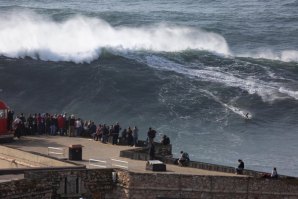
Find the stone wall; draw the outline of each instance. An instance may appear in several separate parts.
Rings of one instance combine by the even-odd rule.
[[[280,199],[284,198],[287,199],[292,198],[290,199],[298,198],[298,179],[282,179],[278,180],[258,178],[246,177],[201,176],[184,175],[160,173],[136,173],[124,171],[117,171],[118,179],[118,185],[112,194],[106,194],[106,198],[110,199],[115,198],[127,198],[136,199],[140,198],[147,199],[153,199],[157,198],[162,199],[174,199],[183,198],[187,199],[214,198],[220,198],[239,199],[237,198]]]
[[[31,198],[35,199],[40,198],[50,199],[61,198],[78,198],[111,199],[125,198],[134,199],[180,199],[221,198],[236,199],[240,198],[257,199],[293,199],[298,198],[298,179],[267,179],[252,177],[239,176],[235,177],[221,176],[211,176],[187,175],[168,173],[136,173],[129,171],[119,169],[115,170],[111,169],[90,169],[82,168],[78,169],[70,168],[58,169],[52,169],[48,170],[25,170],[24,175],[25,179],[18,180],[0,183],[0,198],[6,199],[19,198]],[[116,172],[117,178],[113,180],[113,172]]]
[[[24,177],[25,179],[7,182],[0,183],[0,199],[5,198],[7,199],[16,198],[81,198],[79,197],[88,198],[104,198],[105,193],[110,193],[115,185],[113,181],[112,176],[113,169],[86,169],[64,168],[66,169],[53,170],[55,169],[47,170],[28,170],[24,172]]]
[[[149,148],[147,147],[142,147],[144,148],[139,148],[131,149],[120,151],[120,157],[122,157],[139,160],[149,160]],[[164,145],[160,143],[154,143],[155,148],[155,152],[156,156],[158,159],[167,158],[171,158],[172,156],[172,145]]]
[[[51,184],[47,182],[42,179],[35,180],[25,179],[20,179],[22,180],[18,180],[0,183],[0,198],[2,199],[19,198],[28,199],[26,198],[34,199],[38,199],[42,198],[47,199],[51,199],[52,193],[52,189]]]
[[[202,162],[196,161],[190,161],[190,162],[188,167],[200,169],[214,171],[229,173],[235,173],[235,167],[226,166]],[[253,177],[260,177],[264,175],[264,172],[260,172],[258,171],[245,169],[243,172],[244,175],[247,175]],[[175,160],[174,158],[162,157],[160,157],[160,160],[167,164],[174,164]],[[280,177],[284,178],[288,178],[290,176],[281,176],[280,174]]]

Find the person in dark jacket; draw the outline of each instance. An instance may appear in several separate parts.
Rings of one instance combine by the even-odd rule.
[[[109,130],[108,128],[105,123],[102,128],[102,143],[107,143],[108,140]]]
[[[89,132],[89,135],[87,136],[91,137],[95,135],[96,133],[97,128],[95,124],[93,123],[95,122],[91,122],[89,130],[88,134]]]
[[[127,130],[125,127],[121,133],[121,144],[126,144],[127,142]]]
[[[115,145],[113,144],[118,144],[118,140],[120,129],[121,129],[119,123],[117,122],[115,126],[114,124],[113,136],[112,134],[113,138],[112,144]]]
[[[33,134],[34,130],[33,132],[34,126],[34,119],[32,115],[33,114],[29,114],[28,118],[27,119],[27,130],[29,135],[33,135]]]
[[[179,166],[188,166],[190,161],[190,159],[188,153],[181,151],[180,153],[181,155],[179,159],[178,158],[178,162]]]
[[[133,132],[131,128],[132,127],[128,127],[127,136],[127,142],[129,146],[133,146],[133,134],[132,136]]]
[[[154,138],[156,137],[156,131],[154,130],[150,127],[147,133],[148,138],[149,146],[154,142]]]
[[[164,145],[169,145],[170,143],[170,138],[165,135],[162,137],[161,143]]]
[[[244,167],[244,163],[240,158],[238,161],[239,164],[237,168],[236,169],[236,174],[243,174]]]
[[[14,115],[14,111],[10,110],[8,112],[7,123],[7,127],[9,131],[12,130],[13,130],[12,125],[14,118],[13,120]]]
[[[154,144],[151,144],[149,148],[149,160],[155,160],[155,148]]]
[[[76,120],[74,115],[70,115],[72,116],[69,118],[69,136],[72,137],[74,136],[75,126],[75,122]]]

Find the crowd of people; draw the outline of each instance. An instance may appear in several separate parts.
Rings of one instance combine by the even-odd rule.
[[[67,114],[48,114],[50,113],[40,114],[42,113],[29,114],[27,118],[22,112],[21,114],[17,115],[13,121],[9,120],[10,123],[8,127],[14,130],[17,137],[28,135],[50,135],[55,136],[53,135],[67,136],[65,135],[72,136],[80,136],[89,137],[92,133],[96,131],[96,126],[92,120],[84,121],[80,118],[77,118],[73,115],[68,116]]]
[[[23,113],[17,115],[14,120],[14,112],[9,110],[8,117],[8,128],[9,130],[13,129],[15,132],[15,136],[19,138],[26,135],[49,135],[54,136],[59,135],[59,136],[82,137],[91,138],[97,141],[101,141],[102,143],[106,143],[110,141],[113,145],[118,143],[125,144],[131,146],[137,146],[138,142],[139,134],[139,130],[137,126],[125,128],[122,129],[118,122],[112,125],[102,124],[95,125],[97,124],[93,121],[89,120],[84,120],[80,118],[76,118],[74,114],[68,115],[66,114],[68,113],[60,114],[41,113],[29,114],[27,118]],[[156,131],[150,127],[147,133],[147,142],[149,146],[153,142],[156,135]],[[166,145],[171,143],[169,139],[165,134],[161,142]]]

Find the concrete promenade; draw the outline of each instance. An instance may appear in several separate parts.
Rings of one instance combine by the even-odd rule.
[[[116,145],[106,144],[86,138],[71,137],[63,136],[25,136],[11,143],[7,143],[4,145],[10,147],[24,151],[31,152],[39,153],[44,155],[48,155],[48,147],[56,147],[65,148],[66,150],[65,158],[68,158],[68,146],[75,144],[79,144],[83,146],[82,161],[71,161],[78,164],[82,164],[87,166],[87,168],[91,168],[89,165],[89,159],[93,159],[107,161],[107,166],[110,166],[112,163],[111,159],[115,159],[124,161],[128,162],[128,170],[135,172],[148,173],[152,173],[152,171],[145,170],[146,161],[142,161],[119,157],[120,151],[123,150],[130,149],[133,147],[125,146],[120,146]],[[185,167],[180,167],[176,165],[171,165],[167,165],[167,172],[162,172],[170,174],[174,173],[177,174],[202,175],[223,176],[229,176],[246,177],[228,173],[218,172],[198,169]]]

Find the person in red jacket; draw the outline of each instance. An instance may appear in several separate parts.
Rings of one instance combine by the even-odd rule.
[[[63,136],[64,135],[65,123],[65,118],[60,114],[57,119],[58,125],[58,130],[61,136],[62,135]]]

